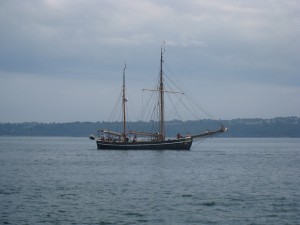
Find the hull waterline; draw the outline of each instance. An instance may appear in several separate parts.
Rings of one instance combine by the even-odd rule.
[[[190,150],[190,149],[192,145],[192,140],[190,137],[189,139],[175,140],[171,140],[155,142],[105,142],[98,140],[96,141],[98,150]]]

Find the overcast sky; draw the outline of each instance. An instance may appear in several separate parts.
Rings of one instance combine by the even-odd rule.
[[[17,122],[32,121],[43,122],[104,121],[108,119],[118,97],[122,83],[122,72],[125,61],[127,61],[126,79],[128,86],[129,101],[139,110],[141,103],[142,88],[151,88],[156,80],[159,72],[159,60],[162,41],[166,42],[164,55],[167,68],[165,73],[179,78],[207,111],[218,119],[251,118],[269,118],[281,116],[300,116],[300,0],[294,0],[172,0],[43,0],[0,0],[0,122]]]

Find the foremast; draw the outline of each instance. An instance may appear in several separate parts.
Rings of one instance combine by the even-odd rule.
[[[160,74],[159,91],[159,99],[160,99],[159,103],[160,121],[160,140],[163,141],[165,140],[165,131],[164,114],[164,91],[163,74],[163,47],[161,47],[161,51],[160,66]]]

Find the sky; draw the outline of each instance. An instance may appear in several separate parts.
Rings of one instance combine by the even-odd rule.
[[[124,63],[127,62],[126,77],[128,100],[137,112],[143,106],[142,88],[152,88],[159,74],[160,50],[164,46],[165,75],[178,77],[180,81],[214,119],[255,118],[269,118],[285,116],[300,116],[300,0],[184,0],[85,0],[0,0],[0,122],[44,122],[105,121],[109,119],[121,89]],[[204,112],[199,119],[208,117]],[[183,119],[195,119],[186,115]]]

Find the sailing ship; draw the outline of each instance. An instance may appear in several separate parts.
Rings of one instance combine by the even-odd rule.
[[[190,150],[191,147],[194,140],[200,140],[204,138],[211,137],[218,134],[226,132],[229,128],[225,128],[222,124],[219,129],[212,131],[208,130],[202,133],[192,135],[188,134],[186,137],[182,137],[179,132],[176,138],[167,138],[165,130],[165,100],[164,96],[167,90],[165,90],[164,79],[163,65],[164,61],[163,58],[164,50],[161,46],[160,62],[159,83],[156,90],[149,90],[158,92],[158,104],[159,117],[158,124],[159,130],[156,132],[148,132],[132,130],[127,130],[127,121],[126,108],[127,100],[126,93],[125,80],[126,62],[123,70],[122,101],[122,132],[113,131],[109,129],[98,129],[98,136],[91,135],[90,139],[96,141],[98,151],[99,150]],[[135,138],[131,139],[132,135]]]

